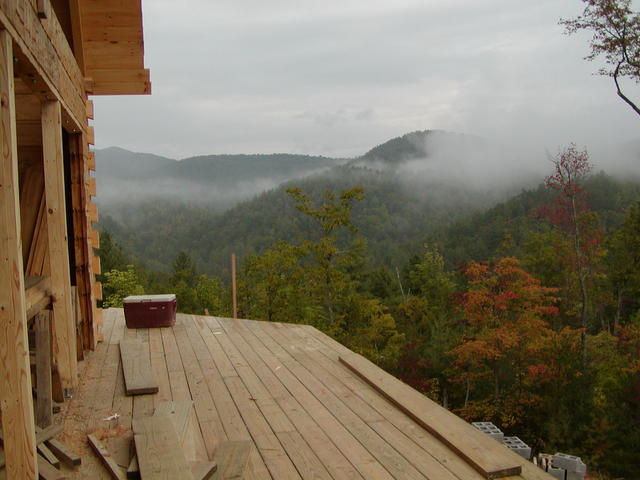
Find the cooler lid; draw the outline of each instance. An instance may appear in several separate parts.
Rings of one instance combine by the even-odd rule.
[[[123,303],[132,303],[155,302],[170,302],[176,300],[176,294],[162,294],[160,295],[147,295],[129,296],[123,299]]]

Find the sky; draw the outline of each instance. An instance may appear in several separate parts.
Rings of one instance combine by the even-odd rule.
[[[612,80],[593,74],[601,64],[582,60],[588,53],[588,35],[565,36],[557,20],[575,16],[582,11],[582,1],[570,0],[143,0],[146,66],[151,69],[152,96],[94,97],[96,148],[113,146],[180,159],[196,155],[235,153],[296,153],[352,158],[396,136],[416,130],[435,129],[472,134],[534,152],[555,151],[571,142],[591,149],[639,139],[640,118],[617,98]],[[640,98],[640,88],[632,83],[627,90]]]

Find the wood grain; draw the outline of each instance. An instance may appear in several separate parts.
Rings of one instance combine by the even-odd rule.
[[[522,470],[520,463],[508,449],[477,430],[466,422],[394,377],[388,374],[362,356],[355,354],[340,356],[340,362],[344,364],[402,411],[454,451],[480,473],[488,479],[519,475]]]
[[[125,384],[126,395],[136,395],[154,393],[158,393],[158,387],[152,369],[148,351],[141,342],[134,340],[122,340],[119,345]]]
[[[2,427],[5,439],[6,470],[8,478],[31,480],[36,478],[36,452],[32,392],[28,347],[20,218],[18,194],[18,168],[15,109],[12,37],[7,30],[0,30],[0,150],[2,157],[0,161],[0,223],[2,230],[0,237],[0,320],[0,381],[0,404],[2,408]]]
[[[173,423],[168,416],[155,416],[144,418],[133,418],[133,428],[135,445],[141,477],[146,480],[155,480],[192,479],[190,467],[180,446]]]

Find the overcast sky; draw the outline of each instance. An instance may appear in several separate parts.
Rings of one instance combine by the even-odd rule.
[[[524,149],[557,151],[559,146],[572,142],[592,147],[639,138],[640,119],[616,97],[612,80],[592,75],[599,65],[581,59],[588,53],[587,36],[564,36],[558,18],[575,16],[583,9],[580,0],[143,0],[146,64],[151,70],[152,96],[95,97],[96,148],[116,145],[132,150],[180,158],[201,154],[290,152],[354,157],[393,137],[415,130],[439,129],[479,135],[493,140],[522,143]],[[640,89],[633,85],[629,91],[640,94]]]

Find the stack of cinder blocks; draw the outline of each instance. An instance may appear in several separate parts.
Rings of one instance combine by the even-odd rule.
[[[583,480],[586,474],[586,464],[582,462],[582,458],[562,453],[556,453],[552,458],[552,464],[551,468],[557,469],[567,473],[565,477],[557,477],[567,480]]]
[[[523,457],[524,459],[529,460],[531,459],[531,448],[518,437],[504,437],[503,443],[511,450]]]
[[[545,454],[539,454],[537,465],[555,478],[561,480],[584,480],[586,473],[586,464],[578,457],[561,453],[556,453],[555,455]]]
[[[472,425],[477,429],[486,434],[497,441],[501,443],[503,442],[504,436],[503,432],[496,426],[491,422],[473,422]]]

